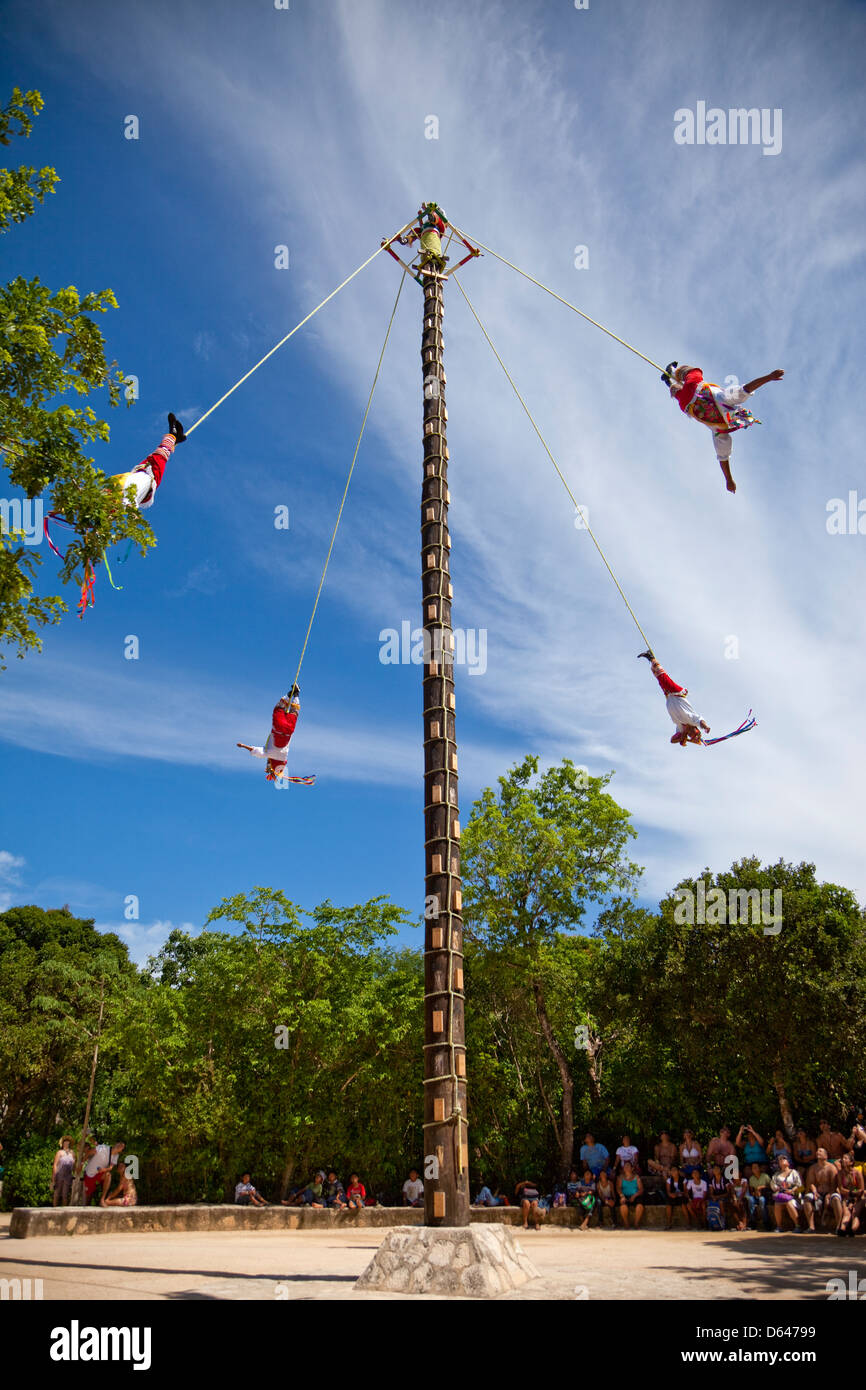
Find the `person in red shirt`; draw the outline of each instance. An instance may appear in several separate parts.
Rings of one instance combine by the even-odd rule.
[[[711,727],[697,714],[686,698],[689,690],[676,684],[649,650],[639,654],[650,662],[652,671],[666,697],[666,705],[668,712],[676,727],[676,732],[671,738],[671,743],[685,747],[687,742],[702,744],[701,730],[709,734]]]
[[[781,368],[753,380],[741,387],[737,382],[725,388],[704,379],[702,369],[670,362],[660,378],[683,412],[712,430],[715,450],[729,493],[736,493],[736,485],[731,474],[729,462],[732,449],[732,432],[760,423],[744,405],[756,390],[768,382],[781,380],[785,373]]]
[[[146,458],[128,472],[112,476],[110,481],[117,483],[124,495],[124,501],[129,502],[129,488],[133,489],[133,505],[140,510],[148,509],[153,503],[158,488],[162,481],[166,465],[176,445],[185,441],[186,437],[181,423],[173,413],[168,414],[169,432],[162,439],[159,446]]]
[[[250,752],[253,756],[266,759],[266,776],[268,781],[273,781],[286,775],[289,742],[295,730],[299,713],[299,686],[293,685],[290,691],[279,700],[272,713],[272,725],[269,737],[265,746],[254,746],[239,742],[236,746]]]

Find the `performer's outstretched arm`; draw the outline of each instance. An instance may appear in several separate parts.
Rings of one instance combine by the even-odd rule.
[[[784,369],[777,369],[766,375],[755,379],[745,384],[743,389],[750,394],[769,382],[781,380],[784,375]]]

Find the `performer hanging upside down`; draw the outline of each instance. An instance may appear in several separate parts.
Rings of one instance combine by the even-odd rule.
[[[112,476],[111,480],[119,485],[124,495],[124,500],[128,502],[127,493],[131,486],[134,490],[132,505],[141,510],[148,509],[153,503],[157,489],[161,483],[166,465],[176,445],[185,441],[186,437],[182,425],[173,413],[168,414],[169,432],[162,439],[159,446],[145,459],[128,472]]]
[[[755,391],[768,382],[781,380],[785,371],[779,369],[749,382],[744,386],[734,385],[724,388],[705,380],[701,369],[670,362],[661,378],[684,413],[713,430],[715,450],[729,491],[734,494],[737,490],[730,471],[729,461],[732,449],[731,433],[761,422],[743,405]]]
[[[288,749],[289,743],[296,726],[299,713],[299,689],[297,685],[293,685],[290,691],[279,700],[273,711],[270,735],[264,747],[237,743],[238,747],[250,752],[253,756],[266,759],[266,777],[269,782],[286,776]]]
[[[688,694],[688,690],[676,684],[664,670],[650,650],[639,654],[650,662],[652,671],[666,697],[666,705],[668,712],[676,727],[676,732],[671,738],[671,743],[684,747],[688,741],[699,745],[703,743],[701,731],[710,733],[710,727],[696,712],[685,698]]]

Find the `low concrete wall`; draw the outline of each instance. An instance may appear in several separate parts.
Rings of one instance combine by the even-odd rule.
[[[276,1230],[334,1230],[346,1228],[371,1229],[424,1224],[423,1209],[407,1208],[369,1207],[358,1211],[313,1210],[308,1207],[271,1206],[266,1208],[199,1204],[171,1206],[141,1206],[130,1208],[16,1208],[12,1214],[9,1233],[13,1238],[139,1232],[178,1232]],[[523,1222],[519,1208],[472,1208],[472,1223],[502,1223],[518,1226]],[[579,1224],[582,1215],[574,1209],[558,1209],[547,1213],[543,1226],[571,1227]],[[647,1206],[643,1225],[656,1228],[664,1225],[664,1207]]]

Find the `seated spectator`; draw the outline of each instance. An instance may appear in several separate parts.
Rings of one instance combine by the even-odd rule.
[[[592,1133],[586,1133],[584,1142],[579,1151],[579,1158],[582,1165],[589,1167],[594,1177],[598,1177],[602,1170],[607,1168],[609,1160],[609,1153],[605,1146],[596,1142]]]
[[[474,1207],[507,1207],[509,1200],[501,1194],[498,1187],[489,1188],[486,1183],[481,1189],[474,1201]]]
[[[75,1161],[75,1154],[72,1147],[73,1141],[71,1136],[63,1135],[60,1140],[58,1149],[54,1157],[52,1171],[52,1178],[53,1206],[68,1206],[70,1202]]]
[[[534,1180],[525,1179],[518,1183],[515,1190],[517,1201],[521,1208],[523,1219],[523,1229],[528,1229],[528,1222],[532,1218],[534,1230],[539,1230],[542,1210],[540,1188]]]
[[[689,1226],[696,1225],[706,1228],[706,1213],[708,1190],[708,1185],[701,1175],[700,1170],[693,1168],[691,1174],[686,1180],[685,1185],[688,1197],[685,1207],[687,1222]]]
[[[623,1134],[621,1144],[616,1151],[613,1171],[615,1176],[617,1171],[624,1169],[625,1162],[630,1162],[635,1173],[639,1172],[638,1153],[638,1148],[631,1143],[629,1134]]]
[[[749,1179],[749,1200],[751,1224],[753,1229],[757,1228],[759,1218],[765,1230],[771,1229],[773,1219],[771,1209],[772,1190],[770,1177],[762,1168],[760,1162],[756,1161],[751,1164],[751,1175]]]
[[[103,1196],[100,1201],[101,1206],[115,1206],[129,1207],[137,1205],[137,1194],[133,1180],[127,1175],[126,1165],[123,1161],[119,1161],[116,1166],[117,1185],[109,1196]]]
[[[789,1166],[793,1166],[793,1150],[782,1130],[777,1129],[773,1138],[767,1148],[771,1174],[773,1174],[779,1170],[779,1161],[782,1156],[787,1158]]]
[[[794,1232],[799,1230],[799,1218],[800,1204],[795,1194],[801,1187],[801,1180],[798,1171],[792,1168],[786,1155],[779,1153],[778,1158],[778,1168],[771,1180],[776,1233],[781,1233],[784,1225],[788,1222]]]
[[[367,1195],[365,1187],[359,1180],[357,1173],[351,1173],[348,1187],[346,1189],[346,1196],[347,1206],[351,1209],[359,1209],[364,1207]]]
[[[831,1130],[827,1120],[822,1118],[819,1122],[819,1131],[817,1143],[826,1149],[830,1161],[838,1165],[843,1155],[853,1149],[853,1142],[846,1139],[840,1132]]]
[[[596,1182],[590,1169],[586,1168],[577,1189],[577,1204],[584,1215],[578,1229],[583,1230],[588,1229],[591,1217],[597,1205]]]
[[[728,1187],[728,1182],[723,1173],[719,1161],[711,1164],[709,1177],[707,1181],[708,1188],[707,1199],[707,1224],[709,1230],[719,1230],[725,1228],[729,1214]]]
[[[838,1189],[838,1170],[835,1165],[829,1162],[826,1150],[822,1147],[817,1150],[816,1162],[810,1166],[806,1174],[802,1201],[807,1221],[807,1231],[815,1232],[815,1217],[819,1215],[822,1225],[827,1223],[829,1218],[834,1220],[834,1229],[838,1230],[842,1216],[842,1201]]]
[[[345,1189],[343,1184],[338,1178],[334,1169],[328,1171],[327,1178],[323,1188],[324,1207],[340,1210],[345,1209],[347,1205]]]
[[[314,1209],[324,1209],[324,1186],[327,1174],[322,1170],[318,1170],[315,1175],[313,1181],[304,1188],[301,1195],[300,1205],[307,1205]]]
[[[569,1170],[569,1175],[566,1184],[566,1200],[568,1205],[575,1207],[579,1205],[580,1190],[582,1186],[577,1169],[573,1167]]]
[[[412,1168],[409,1173],[409,1177],[404,1183],[402,1189],[402,1205],[412,1207],[424,1207],[424,1183],[419,1177],[417,1169]]]
[[[836,1233],[840,1236],[854,1236],[861,1229],[864,1210],[864,1176],[862,1171],[853,1164],[851,1153],[847,1151],[842,1157],[838,1166],[838,1189],[841,1200],[842,1214]]]
[[[549,1195],[549,1205],[555,1208],[564,1208],[567,1203],[567,1183],[563,1180],[557,1180],[554,1185],[552,1194]]]
[[[795,1165],[803,1174],[807,1173],[809,1168],[815,1163],[817,1156],[817,1151],[815,1143],[801,1127],[796,1132],[794,1144],[794,1159]]]
[[[241,1180],[236,1184],[234,1202],[239,1205],[267,1206],[268,1204],[260,1195],[250,1181],[251,1176],[248,1171],[241,1175]]]
[[[622,1174],[617,1181],[617,1191],[619,1198],[619,1210],[623,1226],[628,1229],[629,1223],[629,1211],[633,1213],[635,1230],[639,1227],[644,1212],[642,1180],[630,1161],[626,1160],[623,1166]]]
[[[670,1173],[673,1166],[677,1165],[678,1155],[677,1147],[671,1140],[668,1131],[661,1131],[660,1136],[660,1142],[654,1146],[654,1158],[649,1160],[647,1166],[649,1171],[666,1179]]]
[[[742,1124],[735,1139],[735,1146],[742,1149],[744,1162],[750,1167],[756,1162],[763,1168],[768,1167],[768,1159],[763,1139],[752,1126]]]
[[[737,1231],[744,1231],[748,1228],[751,1211],[749,1197],[750,1193],[749,1184],[749,1178],[744,1170],[739,1176],[728,1180],[728,1196],[732,1220],[735,1224]]]
[[[700,1173],[702,1158],[702,1147],[695,1139],[693,1133],[690,1129],[685,1129],[683,1139],[679,1147],[680,1161],[680,1166],[687,1180],[695,1172]]]
[[[595,1179],[598,1219],[598,1226],[603,1228],[605,1211],[609,1213],[612,1230],[616,1228],[615,1214],[617,1205],[617,1193],[613,1181],[605,1168]],[[587,1169],[591,1177],[593,1176],[591,1169]]]
[[[672,1229],[674,1211],[678,1209],[684,1209],[687,1196],[684,1179],[678,1166],[673,1163],[665,1180],[665,1186],[664,1190],[666,1206],[666,1229]]]
[[[706,1159],[708,1166],[712,1167],[713,1164],[718,1164],[725,1173],[725,1159],[735,1155],[735,1147],[730,1138],[730,1129],[726,1126],[722,1126],[717,1135],[710,1140],[706,1151]]]
[[[111,1146],[97,1143],[92,1137],[85,1146],[84,1187],[85,1206],[89,1205],[94,1195],[98,1193],[100,1198],[106,1195],[111,1183],[112,1171],[126,1145],[121,1141]]]

